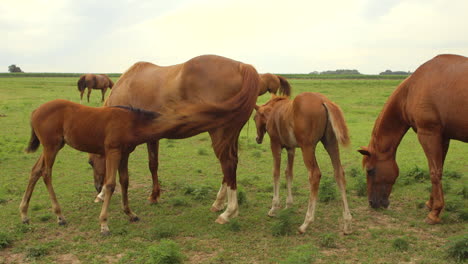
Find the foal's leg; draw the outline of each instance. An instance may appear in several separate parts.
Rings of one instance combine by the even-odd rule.
[[[115,189],[116,183],[116,171],[120,164],[121,156],[121,152],[118,150],[110,150],[105,152],[106,160],[106,175],[103,188],[105,188],[105,194],[103,203],[101,211],[99,218],[101,227],[101,235],[109,235],[110,233],[107,222],[108,222],[108,209],[111,197]]]
[[[228,205],[225,211],[217,218],[216,223],[223,224],[229,222],[229,219],[238,216],[238,210],[237,189],[236,180],[236,174],[238,159],[237,153],[238,149],[238,138],[241,128],[236,128],[229,127],[225,128],[222,128],[210,131],[210,135],[212,140],[212,145],[216,155],[220,162],[224,176],[222,184],[226,186],[226,190],[228,201]],[[213,206],[218,206],[221,199],[224,199],[223,185]]]
[[[107,88],[106,86],[105,88],[101,89],[102,97],[101,103],[102,102],[104,102],[104,98]]]
[[[348,205],[346,194],[346,181],[343,168],[342,167],[340,159],[340,155],[337,141],[335,136],[333,135],[328,137],[326,141],[324,139],[323,144],[329,155],[331,159],[334,170],[334,176],[341,194],[342,201],[343,207],[343,215],[344,223],[343,230],[344,234],[351,234],[352,230],[351,229],[351,225],[352,217]]]
[[[271,149],[273,157],[273,191],[272,206],[268,213],[269,216],[274,216],[276,215],[276,211],[280,209],[280,203],[279,192],[280,186],[279,182],[280,176],[281,152],[281,145],[276,142],[271,141]]]
[[[288,152],[288,162],[286,172],[287,187],[287,191],[286,208],[287,208],[291,207],[293,203],[292,188],[293,172],[293,168],[295,152],[295,148],[291,148],[287,150]]]
[[[301,146],[303,157],[303,159],[308,171],[308,176],[310,187],[310,192],[309,199],[308,208],[304,222],[299,228],[299,233],[304,233],[309,225],[310,223],[314,221],[315,211],[318,194],[319,183],[321,177],[321,173],[318,166],[315,155],[315,145],[310,144],[310,145]]]
[[[209,209],[213,212],[217,212],[223,210],[225,205],[224,206],[227,190],[227,185],[226,183],[222,183],[217,195],[216,199],[212,205],[211,209]]]
[[[28,224],[29,222],[29,218],[27,217],[27,213],[32,193],[37,182],[42,175],[44,170],[44,163],[43,154],[41,154],[32,169],[28,184],[28,185],[24,194],[22,200],[20,204],[20,212],[22,220],[23,223]]]
[[[148,156],[149,164],[149,169],[151,173],[152,181],[153,183],[152,192],[148,199],[151,204],[157,203],[159,199],[160,195],[160,187],[158,179],[158,160],[159,142],[157,139],[156,141],[150,142],[147,143]]]
[[[433,132],[420,129],[417,134],[419,142],[420,142],[427,158],[430,171],[430,175],[432,186],[432,190],[429,203],[431,211],[426,218],[426,222],[430,224],[436,224],[441,222],[439,215],[444,206],[444,198],[442,186],[442,175],[444,159],[448,149],[449,141],[442,139],[441,135],[437,134]]]
[[[52,184],[52,168],[58,151],[63,147],[63,143],[58,149],[54,149],[52,150],[45,147],[43,152],[44,164],[43,179],[49,193],[49,196],[52,202],[53,210],[57,217],[58,223],[60,225],[65,225],[66,221],[61,212],[61,209],[56,197]]]
[[[120,162],[119,171],[119,178],[121,187],[122,195],[122,206],[124,213],[128,215],[130,219],[131,222],[135,222],[139,220],[138,216],[134,213],[132,211],[129,206],[128,199],[128,187],[129,183],[128,170],[128,160],[129,154],[123,154]]]

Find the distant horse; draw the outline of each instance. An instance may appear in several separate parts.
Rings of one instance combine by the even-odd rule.
[[[283,77],[276,75],[268,73],[264,73],[266,74],[260,74],[260,81],[259,96],[264,94],[267,92],[274,94],[277,94],[278,90],[281,95],[285,95],[289,96],[291,92],[291,88],[289,82]]]
[[[201,56],[183,64],[165,67],[146,62],[138,62],[131,67],[122,75],[104,104],[108,106],[117,105],[125,105],[162,113],[169,112],[177,112],[180,105],[204,106],[214,104],[221,104],[234,112],[220,112],[216,119],[203,121],[206,127],[192,133],[166,133],[163,137],[175,139],[186,138],[207,131],[210,135],[214,152],[220,162],[224,178],[216,199],[211,208],[213,212],[223,210],[226,196],[228,193],[228,206],[225,212],[218,217],[217,223],[225,223],[232,217],[236,216],[238,208],[236,192],[236,180],[238,137],[241,129],[248,119],[253,108],[258,94],[259,80],[258,74],[250,66],[221,57],[215,56]],[[160,186],[158,180],[158,172],[159,138],[153,138],[147,141],[149,167],[153,182],[152,192],[148,199],[152,203],[156,203],[160,196]],[[93,167],[96,191],[100,192],[96,200],[105,196],[105,189],[102,184],[106,173],[105,156],[91,154],[88,161]],[[237,120],[234,122],[219,122],[216,120]],[[224,102],[233,102],[228,105]],[[240,116],[235,116],[236,111]]]
[[[100,89],[102,93],[102,103],[104,100],[104,96],[108,88],[112,89],[112,88],[114,84],[110,78],[107,75],[103,74],[97,74],[99,75],[91,74],[86,74],[81,76],[77,83],[78,87],[78,89],[80,92],[80,104],[82,101],[83,94],[86,88],[88,88],[87,99],[88,103],[92,89]]]
[[[363,163],[367,176],[367,188],[369,203],[372,208],[388,207],[389,203],[388,199],[399,172],[395,159],[398,146],[402,138],[410,127],[417,133],[418,140],[422,146],[428,161],[432,186],[431,198],[425,203],[430,211],[425,221],[430,224],[440,223],[439,215],[444,206],[443,190],[441,185],[443,166],[451,138],[468,143],[468,58],[455,55],[439,55],[420,66],[414,73],[400,84],[389,98],[375,123],[369,145],[361,148],[359,152],[364,155]]]
[[[142,123],[122,113],[122,109],[109,107],[91,108],[68,103],[63,107],[59,107],[49,110],[50,105],[44,106],[34,112],[32,116],[33,135],[37,134],[38,142],[33,136],[28,150],[33,150],[39,141],[44,145],[44,153],[34,167],[29,184],[21,205],[22,221],[27,222],[26,211],[32,189],[38,177],[42,175],[47,182],[50,177],[50,170],[57,152],[65,142],[78,150],[97,154],[97,161],[105,160],[105,173],[104,182],[105,196],[100,218],[102,234],[109,233],[107,222],[107,209],[115,187],[116,170],[119,170],[124,210],[131,220],[137,220],[136,215],[128,209],[127,191],[128,179],[126,166],[129,154],[139,144],[146,142],[157,142],[162,138],[186,138],[206,131],[210,133],[215,153],[220,161],[224,176],[218,196],[213,206],[218,211],[223,209],[227,192],[228,204],[227,208],[215,222],[225,223],[238,214],[236,175],[237,163],[238,137],[240,132],[253,110],[258,92],[259,77],[255,69],[250,65],[214,55],[206,55],[194,58],[182,64],[166,67],[161,67],[148,63],[137,63],[122,76],[112,92],[117,95],[130,87],[143,90],[148,89],[153,92],[140,96],[148,100],[141,103],[165,102],[158,111],[160,116],[150,122]],[[54,195],[50,194],[60,223],[64,221]],[[165,90],[159,92],[154,88],[164,84]],[[124,97],[132,98],[133,94],[124,93]],[[149,164],[157,167],[157,159],[155,166],[153,158]],[[148,151],[153,155],[158,148]],[[60,118],[57,122],[52,118]]]
[[[338,144],[348,145],[350,141],[346,124],[341,109],[334,103],[321,94],[305,92],[300,94],[293,100],[283,97],[274,96],[264,105],[255,107],[256,111],[254,118],[257,130],[257,136],[256,140],[258,144],[262,143],[265,132],[269,133],[274,166],[274,194],[271,208],[268,214],[273,217],[280,206],[279,197],[279,183],[281,156],[281,148],[286,148],[288,155],[288,162],[286,173],[288,193],[286,203],[287,208],[293,203],[291,188],[293,173],[293,164],[296,147],[301,148],[304,162],[307,168],[310,188],[309,204],[304,223],[299,228],[299,233],[304,233],[309,225],[314,219],[318,190],[321,174],[316,160],[315,153],[317,143],[321,141],[330,156],[334,170],[334,175],[341,193],[343,204],[344,233],[348,235],[351,231],[351,223],[352,217],[349,210],[346,195],[346,184],[343,169],[341,165]]]

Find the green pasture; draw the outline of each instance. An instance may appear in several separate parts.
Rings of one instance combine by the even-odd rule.
[[[27,184],[30,170],[42,150],[32,154],[23,153],[30,136],[29,118],[31,111],[43,103],[58,98],[79,102],[79,93],[76,87],[77,77],[1,77],[0,83],[0,263],[177,263],[181,261],[188,263],[451,263],[466,260],[467,249],[468,181],[468,144],[452,140],[446,161],[443,183],[447,207],[442,213],[443,224],[431,226],[423,222],[427,213],[423,203],[428,199],[431,185],[427,175],[427,161],[413,131],[408,131],[397,152],[400,175],[391,197],[391,206],[385,210],[369,209],[365,191],[365,177],[361,169],[361,156],[356,150],[361,146],[367,145],[374,122],[385,101],[402,79],[289,79],[295,95],[306,90],[322,93],[342,107],[349,128],[352,142],[349,148],[341,150],[342,163],[346,171],[348,198],[353,219],[353,234],[344,236],[341,231],[342,207],[333,178],[331,163],[322,146],[318,146],[318,162],[322,172],[321,197],[328,195],[318,203],[315,222],[311,224],[305,234],[299,235],[296,230],[304,220],[308,198],[308,181],[300,150],[296,152],[294,175],[294,207],[274,218],[267,217],[272,197],[272,161],[268,137],[262,145],[255,144],[255,125],[250,120],[241,133],[237,181],[239,189],[240,214],[227,225],[219,225],[214,222],[218,214],[209,210],[222,180],[220,166],[212,151],[208,133],[181,140],[162,139],[160,143],[159,175],[163,190],[160,203],[151,206],[146,199],[150,192],[151,182],[147,162],[146,146],[139,146],[130,157],[130,206],[141,220],[131,224],[120,208],[120,192],[118,187],[111,201],[109,217],[110,236],[101,237],[98,220],[101,204],[94,204],[95,193],[91,169],[87,162],[87,155],[65,146],[59,154],[53,169],[53,184],[68,225],[58,227],[45,186],[40,179],[30,202],[29,215],[31,222],[28,226],[21,223],[18,207]],[[100,106],[100,91],[93,91],[89,105]],[[451,246],[458,239],[464,241],[457,259]],[[280,194],[284,206],[286,190],[283,183]],[[258,98],[258,104],[266,102],[270,96],[264,95]],[[283,152],[283,165],[280,171],[284,172],[286,156]]]

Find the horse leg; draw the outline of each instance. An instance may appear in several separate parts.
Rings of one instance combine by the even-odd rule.
[[[330,135],[327,140],[323,140],[323,144],[330,157],[334,170],[334,176],[341,194],[342,203],[343,207],[343,215],[344,223],[343,230],[344,234],[351,234],[352,230],[351,226],[352,218],[348,205],[346,193],[346,181],[343,168],[342,167],[340,159],[340,155],[337,141],[335,135]]]
[[[42,176],[44,169],[44,163],[43,154],[41,154],[32,169],[27,188],[23,196],[22,200],[20,204],[20,210],[21,218],[23,223],[28,224],[29,222],[29,218],[27,217],[27,213],[29,205],[29,204],[35,185],[40,177]]]
[[[149,169],[151,173],[152,181],[153,183],[152,192],[148,199],[151,204],[157,203],[159,199],[160,195],[160,187],[158,179],[158,158],[159,146],[159,142],[157,139],[156,141],[150,142],[147,143],[148,156],[149,164]]]
[[[281,145],[276,142],[271,141],[271,149],[273,157],[273,191],[272,206],[268,213],[269,216],[274,216],[276,215],[276,211],[280,209],[280,203],[279,192],[280,186],[279,181],[280,175],[281,153]]]
[[[110,150],[105,152],[106,160],[106,174],[103,188],[105,188],[105,192],[104,199],[101,211],[99,218],[101,227],[101,235],[109,235],[110,233],[107,222],[108,222],[108,209],[111,197],[115,189],[116,183],[116,171],[119,166],[122,153],[118,150]]]
[[[90,93],[91,95],[92,90],[93,89],[88,87],[87,100],[89,104]]]
[[[442,163],[443,165],[448,151],[450,141],[448,140],[444,140],[442,143]],[[433,206],[433,198],[432,191],[429,199],[425,204],[427,208],[431,211]]]
[[[238,149],[238,138],[241,128],[236,128],[228,127],[213,130],[209,132],[212,140],[212,144],[215,153],[219,161],[220,161],[224,177],[223,178],[222,186],[218,195],[217,199],[213,205],[213,207],[219,206],[219,201],[224,199],[225,194],[227,193],[228,203],[226,210],[217,218],[216,223],[223,224],[229,222],[229,219],[238,216],[238,210],[237,189],[236,180],[236,174],[238,159],[237,153]],[[223,191],[225,187],[227,191]]]
[[[56,197],[52,184],[52,168],[57,154],[59,150],[63,147],[63,142],[62,145],[57,149],[50,150],[50,149],[44,147],[43,155],[44,161],[44,166],[43,179],[49,193],[50,198],[52,203],[53,210],[57,217],[58,225],[65,225],[66,221],[64,217],[61,212],[61,209]]]
[[[432,190],[429,202],[429,206],[431,210],[426,219],[426,222],[430,224],[436,224],[441,222],[439,215],[444,206],[444,198],[442,186],[442,177],[443,165],[446,153],[448,149],[449,140],[443,140],[441,135],[420,129],[417,134],[419,142],[422,146],[428,161],[432,186]]]
[[[119,179],[121,187],[122,197],[122,206],[124,213],[128,215],[130,219],[131,222],[135,222],[139,220],[138,216],[134,213],[132,211],[129,206],[128,199],[128,187],[129,183],[128,168],[128,160],[129,154],[122,154],[121,161],[120,159],[119,174]]]
[[[315,145],[306,145],[301,147],[304,161],[306,168],[307,166],[310,189],[308,208],[304,222],[299,228],[299,231],[301,234],[305,232],[310,223],[314,221],[316,204],[317,201],[319,184],[321,176],[321,173],[318,166],[315,155]]]
[[[80,104],[82,104],[82,98],[84,93],[84,89],[82,90],[80,90]]]
[[[293,172],[293,168],[295,153],[295,148],[291,148],[289,149],[288,150],[288,162],[286,172],[287,187],[287,191],[286,208],[287,208],[291,207],[293,203],[292,188]]]

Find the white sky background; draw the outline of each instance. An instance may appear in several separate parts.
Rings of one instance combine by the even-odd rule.
[[[424,62],[441,53],[452,53],[468,56],[468,1],[462,0],[260,0],[117,0],[110,1],[72,0],[0,0],[0,72],[6,72],[10,64],[15,64],[27,72],[73,72],[118,73],[124,71],[137,61],[148,61],[160,65],[169,65],[181,63],[193,57],[204,54],[217,54],[254,65],[259,72],[286,73],[307,73],[314,71],[345,69],[358,69],[361,73],[376,74],[387,69],[413,71]]]

